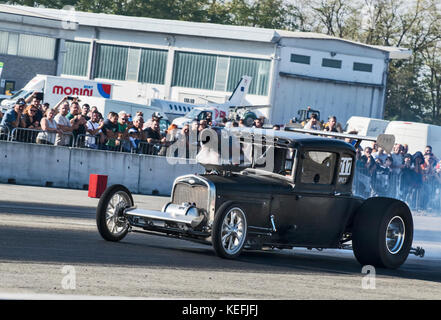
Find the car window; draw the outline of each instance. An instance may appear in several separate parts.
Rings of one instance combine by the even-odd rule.
[[[308,151],[304,153],[302,164],[301,173],[300,179],[301,183],[312,184],[318,184],[322,185],[327,184],[332,184],[335,169],[336,157],[337,159],[336,153],[325,152],[319,151]]]

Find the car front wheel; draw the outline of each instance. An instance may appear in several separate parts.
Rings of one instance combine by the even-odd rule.
[[[124,209],[133,206],[133,199],[129,190],[125,187],[121,185],[113,185],[105,190],[105,191],[101,197],[97,208],[96,217],[97,228],[100,234],[105,240],[112,241],[121,241],[126,235],[129,228],[129,223],[123,213]]]
[[[238,206],[232,205],[217,214],[214,220],[212,234],[212,240],[213,246],[217,255],[223,258],[232,259],[239,256],[244,247],[247,235],[247,221],[245,212]]]

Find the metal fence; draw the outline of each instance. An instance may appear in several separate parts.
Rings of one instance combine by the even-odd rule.
[[[398,173],[390,172],[378,169],[368,170],[362,166],[356,166],[353,185],[353,193],[364,198],[379,196],[389,197],[399,199],[407,203],[412,210],[441,210],[441,173],[433,172],[429,174],[423,174],[416,171],[412,168],[403,169]]]
[[[74,146],[74,137],[72,132],[63,132],[62,134],[58,133],[50,132],[42,130],[25,128],[14,128],[8,135],[8,137],[4,140],[11,141],[22,142],[27,143],[48,144],[52,144],[60,146],[67,146],[71,147]],[[39,140],[38,138],[40,133],[44,133],[48,137],[53,136],[54,141],[50,142],[45,139],[47,141]]]
[[[0,124],[0,140],[7,141],[9,140],[10,132],[9,128],[6,126],[1,126]]]

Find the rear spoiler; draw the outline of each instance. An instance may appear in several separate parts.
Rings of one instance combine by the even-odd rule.
[[[330,132],[318,130],[304,129],[286,126],[285,127],[285,131],[288,131],[302,133],[330,137],[343,138],[343,139],[347,138],[356,141],[355,148],[357,148],[363,140],[368,141],[376,142],[378,146],[383,148],[387,153],[390,153],[395,143],[395,136],[390,134],[381,134],[376,137],[363,136],[352,134]]]

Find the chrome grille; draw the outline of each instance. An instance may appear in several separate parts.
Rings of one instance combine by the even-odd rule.
[[[208,210],[208,190],[206,186],[198,185],[192,185],[185,183],[180,182],[176,184],[174,189],[172,203],[177,204],[181,204],[185,202],[195,203],[197,207],[203,209]]]

